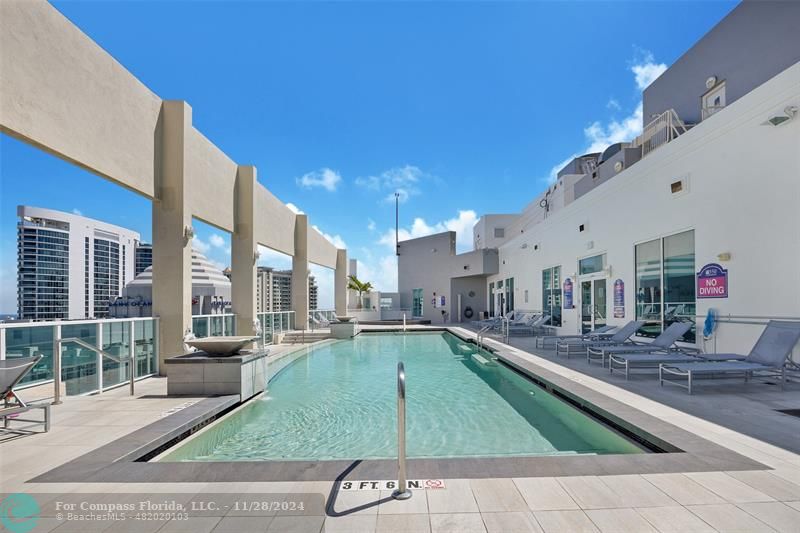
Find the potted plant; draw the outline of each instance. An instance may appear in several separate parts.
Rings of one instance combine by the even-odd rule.
[[[358,279],[355,275],[348,275],[348,284],[347,289],[355,291],[359,294],[358,295],[357,309],[362,309],[362,295],[366,292],[370,292],[373,288],[371,282],[363,282]]]

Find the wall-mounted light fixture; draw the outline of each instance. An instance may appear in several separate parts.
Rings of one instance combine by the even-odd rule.
[[[722,262],[730,261],[731,259],[731,253],[729,252],[724,252],[717,255],[717,259]]]
[[[783,124],[792,120],[797,115],[798,111],[798,106],[787,106],[783,111],[783,113],[776,114],[767,119],[767,120],[763,125],[779,126]]]
[[[261,256],[260,251],[257,249],[255,249],[253,255],[253,260],[254,264],[257,263]]]
[[[193,227],[190,225],[186,225],[184,228],[183,235],[186,242],[187,243],[192,240],[195,234],[194,231]]]

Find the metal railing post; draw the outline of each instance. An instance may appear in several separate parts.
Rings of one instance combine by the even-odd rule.
[[[406,397],[404,364],[400,361],[397,367],[398,371],[397,382],[397,409],[398,431],[398,487],[392,494],[393,499],[404,500],[408,499],[413,495],[407,486],[406,457],[406,442],[405,403]]]
[[[101,351],[96,351],[97,382],[98,388],[98,394],[102,394],[104,385],[103,358]],[[96,344],[98,348],[102,349],[103,343],[103,323],[98,321],[96,329]]]
[[[129,378],[130,382],[130,395],[133,396],[134,394],[134,386],[136,370],[136,355],[134,339],[135,335],[135,330],[134,323],[132,320],[129,324],[129,330],[130,334],[129,339],[129,368],[130,374]]]
[[[54,405],[58,405],[62,403],[61,398],[61,354],[62,350],[61,331],[61,325],[56,325],[53,329],[55,338],[53,344],[54,351],[53,356],[53,367],[54,389],[54,399],[52,403]]]

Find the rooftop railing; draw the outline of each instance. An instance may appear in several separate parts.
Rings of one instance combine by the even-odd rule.
[[[295,311],[282,311],[280,312],[262,312],[257,314],[261,329],[261,341],[263,345],[273,344],[275,335],[294,330],[295,328]]]
[[[130,382],[130,362],[133,358],[135,369],[134,379],[140,379],[158,373],[158,318],[142,318],[106,319],[8,323],[0,324],[0,359],[9,359],[39,355],[44,357],[21,382],[20,388],[42,385],[54,382],[55,370],[60,367],[60,377],[66,396],[101,392]],[[82,344],[98,347],[100,351],[85,348]],[[77,338],[81,343],[71,341]]]
[[[669,109],[656,117],[648,124],[644,127],[642,133],[635,141],[636,146],[641,146],[643,158],[656,149],[670,142],[684,133],[686,133],[691,126],[684,123],[679,117],[674,109]]]
[[[192,321],[191,330],[195,337],[199,338],[217,336],[236,335],[236,316],[233,314],[210,314],[208,315],[192,315]]]

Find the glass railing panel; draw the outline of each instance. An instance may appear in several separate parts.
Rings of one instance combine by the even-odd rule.
[[[235,320],[235,315],[225,315],[223,319],[225,326],[225,335],[236,335]]]
[[[155,331],[155,320],[148,320],[144,321],[136,321],[134,328],[134,343],[136,358],[136,377],[145,376],[155,373],[157,366],[157,351]]]
[[[129,379],[129,366],[125,361],[129,358],[131,337],[130,339],[130,322],[103,322],[103,350],[121,360],[123,362],[118,362],[108,357],[103,357],[103,387],[105,388],[119,384]]]
[[[209,336],[209,323],[206,317],[193,317],[192,322],[192,331],[195,337],[200,338]]]
[[[98,389],[97,363],[98,359],[96,352],[73,342],[64,341],[62,345],[62,377],[64,384],[64,391],[67,396],[84,394]],[[61,326],[61,339],[77,338],[93,346],[97,346],[97,323],[88,323],[86,324],[65,324]]]
[[[25,384],[53,379],[53,348],[54,326],[32,326],[25,327],[3,328],[6,338],[6,355],[8,359],[19,357],[25,357],[37,355],[43,355],[42,359],[20,383]]]
[[[222,336],[224,333],[223,329],[224,325],[224,316],[211,316],[210,319],[210,329],[209,336]]]

